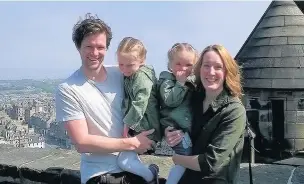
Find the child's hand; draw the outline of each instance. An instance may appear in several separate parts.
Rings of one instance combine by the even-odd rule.
[[[177,71],[176,74],[176,78],[180,83],[184,85],[188,76],[187,72],[185,71]]]
[[[123,133],[123,137],[126,138],[128,137],[129,127],[128,128],[125,124],[124,126]]]

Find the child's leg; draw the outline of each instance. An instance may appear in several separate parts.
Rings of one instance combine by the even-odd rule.
[[[127,151],[125,152],[121,152],[118,157],[118,166],[123,170],[137,175],[142,177],[148,182],[152,181],[154,179],[155,173],[151,173],[153,172],[145,165],[141,162],[136,152],[131,151]]]
[[[166,183],[167,184],[177,184],[184,173],[185,172],[185,168],[182,166],[178,165],[174,165],[171,169],[167,180]],[[191,153],[191,147],[189,146],[185,148],[186,147],[184,146],[188,144],[184,142],[184,138],[179,144],[174,147],[173,148],[176,154],[185,155],[190,155]]]
[[[166,184],[177,184],[181,178],[185,171],[185,168],[180,165],[174,165],[171,169],[167,179]]]

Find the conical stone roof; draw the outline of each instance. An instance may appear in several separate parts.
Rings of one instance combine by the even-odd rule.
[[[244,81],[243,87],[246,88],[297,89],[304,89],[304,15],[300,9],[294,1],[272,1],[271,3],[247,39],[235,58],[242,66]]]

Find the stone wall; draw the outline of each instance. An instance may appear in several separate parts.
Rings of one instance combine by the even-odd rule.
[[[283,129],[284,137],[285,144],[288,149],[292,151],[298,151],[304,149],[304,92],[298,91],[280,91],[262,90],[245,90],[244,104],[245,104],[247,111],[253,109],[257,109],[257,107],[250,107],[256,103],[251,103],[256,99],[259,107],[259,127],[261,132],[266,139],[270,140],[273,138],[273,134],[272,127],[274,122],[273,120],[272,107],[271,100],[284,100],[284,125]],[[267,103],[271,103],[268,106]]]
[[[35,148],[18,148],[8,145],[0,144],[0,183],[7,183],[42,184],[54,184],[58,183],[65,184],[75,184],[80,183],[80,175],[79,171],[80,165],[80,154],[73,150],[54,149],[48,148],[43,149]],[[173,165],[170,157],[143,155],[141,155],[141,160],[145,163],[154,163],[160,166],[160,177],[166,177],[168,173],[171,166]]]
[[[17,148],[7,145],[0,145],[0,183],[25,184],[80,184],[80,174],[79,172],[80,156],[77,152],[69,150],[53,149],[25,148]],[[302,173],[304,173],[304,168],[297,165],[304,165],[304,159],[292,161],[295,164],[287,165],[259,164],[253,164],[252,166],[253,178],[254,184],[290,184],[290,180],[294,184],[304,183],[304,178]],[[167,178],[170,169],[173,165],[172,161],[170,157],[162,156],[141,155],[141,160],[145,163],[156,163],[160,168],[160,176],[163,178]],[[238,184],[249,184],[248,163],[241,163],[240,176]]]

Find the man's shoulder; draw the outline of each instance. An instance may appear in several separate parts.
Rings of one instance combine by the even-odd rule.
[[[85,80],[81,72],[80,73],[80,69],[78,69],[67,78],[62,81],[57,87],[57,91],[65,91],[72,87],[73,86],[79,86],[84,85],[82,84],[86,81]]]
[[[119,73],[120,74],[121,73],[119,69],[118,65],[104,65],[105,68],[107,72]]]

